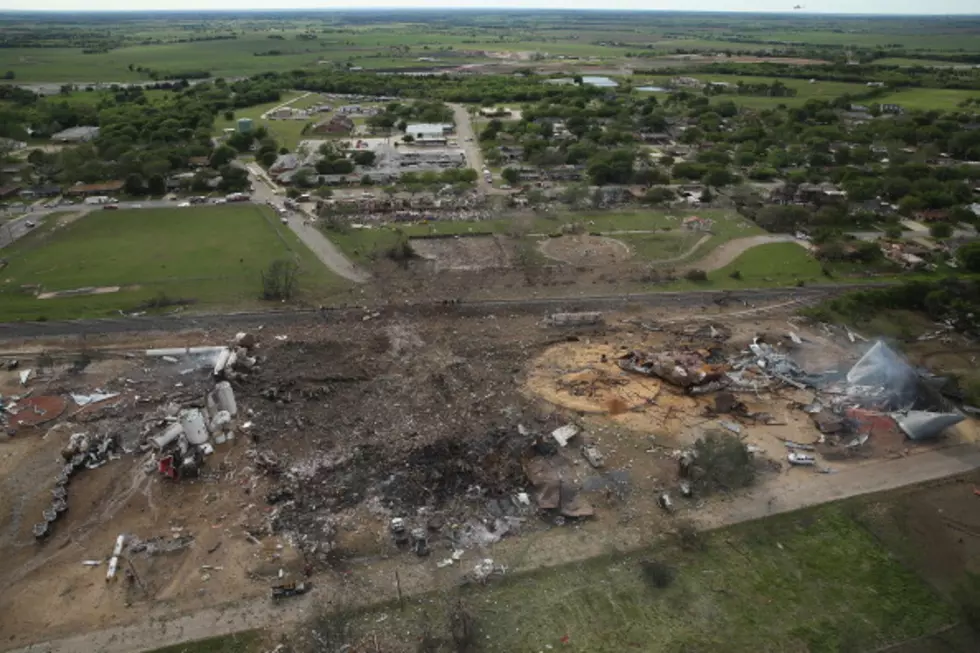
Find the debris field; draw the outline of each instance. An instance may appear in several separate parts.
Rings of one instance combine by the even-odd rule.
[[[317,574],[354,574],[387,559],[482,581],[506,571],[491,551],[503,538],[547,538],[573,527],[602,542],[635,519],[669,519],[672,513],[699,510],[719,491],[734,497],[745,483],[793,483],[799,474],[861,464],[973,436],[974,425],[944,392],[942,380],[914,367],[884,343],[861,342],[850,331],[773,317],[752,321],[602,314],[406,318],[372,313],[346,323],[162,338],[148,345],[78,352],[65,345],[57,353],[7,353],[0,389],[4,438],[0,443],[2,529],[0,533],[0,631],[15,632],[18,645],[106,623],[135,620],[157,602],[175,599],[185,609],[253,596],[303,593]],[[723,452],[740,470],[715,470],[707,451]]]

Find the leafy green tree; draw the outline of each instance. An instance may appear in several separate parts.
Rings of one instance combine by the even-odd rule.
[[[275,150],[265,150],[259,154],[257,158],[260,164],[267,168],[273,164],[278,157],[278,155]]]
[[[354,152],[353,157],[354,163],[361,166],[369,167],[374,165],[376,158],[375,152],[368,150]]]
[[[238,152],[234,149],[226,145],[220,145],[213,151],[209,162],[211,167],[218,168],[231,162],[237,156]]]
[[[518,169],[510,167],[502,169],[501,176],[508,184],[513,186],[518,184],[520,177],[520,173]]]
[[[956,251],[956,257],[962,267],[969,272],[980,272],[980,241],[975,241],[963,245]]]
[[[136,173],[134,173],[127,176],[124,183],[124,190],[129,195],[142,195],[145,189],[144,184],[144,180],[142,176]]]
[[[953,226],[946,222],[936,222],[930,226],[929,232],[932,237],[936,239],[942,239],[949,238],[953,233]]]
[[[166,194],[166,181],[163,175],[151,175],[147,180],[147,193],[153,196],[161,196]]]

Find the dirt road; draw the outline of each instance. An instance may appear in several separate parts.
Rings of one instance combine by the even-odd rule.
[[[458,141],[465,154],[468,165],[478,172],[477,187],[481,192],[489,193],[494,190],[492,184],[486,180],[483,174],[483,170],[485,166],[483,157],[478,140],[472,126],[472,121],[465,106],[458,104],[449,104],[454,113]]]
[[[761,245],[787,242],[796,243],[805,248],[805,245],[791,235],[785,234],[773,234],[744,237],[731,240],[717,247],[702,259],[693,262],[686,267],[696,268],[708,272],[719,269],[731,263],[742,254],[750,249]]]
[[[300,239],[321,261],[329,269],[340,276],[355,283],[363,283],[370,278],[367,272],[354,265],[313,223],[315,216],[305,212],[289,213],[286,223]],[[270,203],[280,210],[283,206],[283,195],[276,191],[280,190],[258,165],[253,163],[246,165],[254,186],[253,201],[257,203]]]
[[[312,594],[283,604],[275,604],[265,596],[241,604],[178,615],[170,607],[152,611],[147,623],[112,628],[18,649],[12,653],[75,653],[79,651],[99,651],[103,653],[133,653],[194,640],[251,629],[288,626],[301,622],[322,606],[359,605],[395,599],[395,589],[389,579],[383,579],[369,570],[360,580],[355,591],[327,578]],[[695,519],[703,527],[715,528],[854,496],[890,490],[961,474],[980,468],[980,449],[971,444],[953,446],[869,465],[858,465],[829,476],[801,471],[799,483],[791,487],[780,483],[778,495],[763,486],[742,500],[721,502],[696,515]],[[587,537],[566,540],[558,565],[589,557],[593,552]],[[433,590],[445,585],[446,575],[414,566],[418,574],[413,585],[420,592]]]
[[[274,112],[282,108],[288,107],[295,102],[307,97],[313,93],[310,92],[306,92],[301,95],[291,99],[267,111],[261,115],[261,119],[265,120],[269,119],[269,115]]]

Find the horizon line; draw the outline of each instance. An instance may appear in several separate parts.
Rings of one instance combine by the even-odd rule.
[[[598,7],[560,8],[531,6],[527,7],[499,6],[465,6],[453,8],[453,12],[491,12],[495,11],[511,13],[530,12],[565,13],[597,12],[613,14],[663,13],[670,14],[759,15],[869,17],[891,18],[910,17],[920,18],[967,17],[980,18],[980,12],[968,13],[951,12],[930,14],[926,13],[901,13],[825,12],[817,10],[729,10],[725,11],[689,9],[610,9]],[[129,15],[166,13],[171,14],[210,14],[277,13],[299,12],[314,13],[368,13],[392,11],[407,12],[446,12],[447,7],[407,6],[380,6],[360,7],[279,7],[259,8],[147,9],[51,9],[47,8],[29,9],[10,9],[0,8],[0,16],[7,14],[123,14]]]

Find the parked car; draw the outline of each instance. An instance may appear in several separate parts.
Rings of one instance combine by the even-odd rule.
[[[117,210],[119,209],[118,205],[114,204],[105,204],[102,206],[103,210]]]

